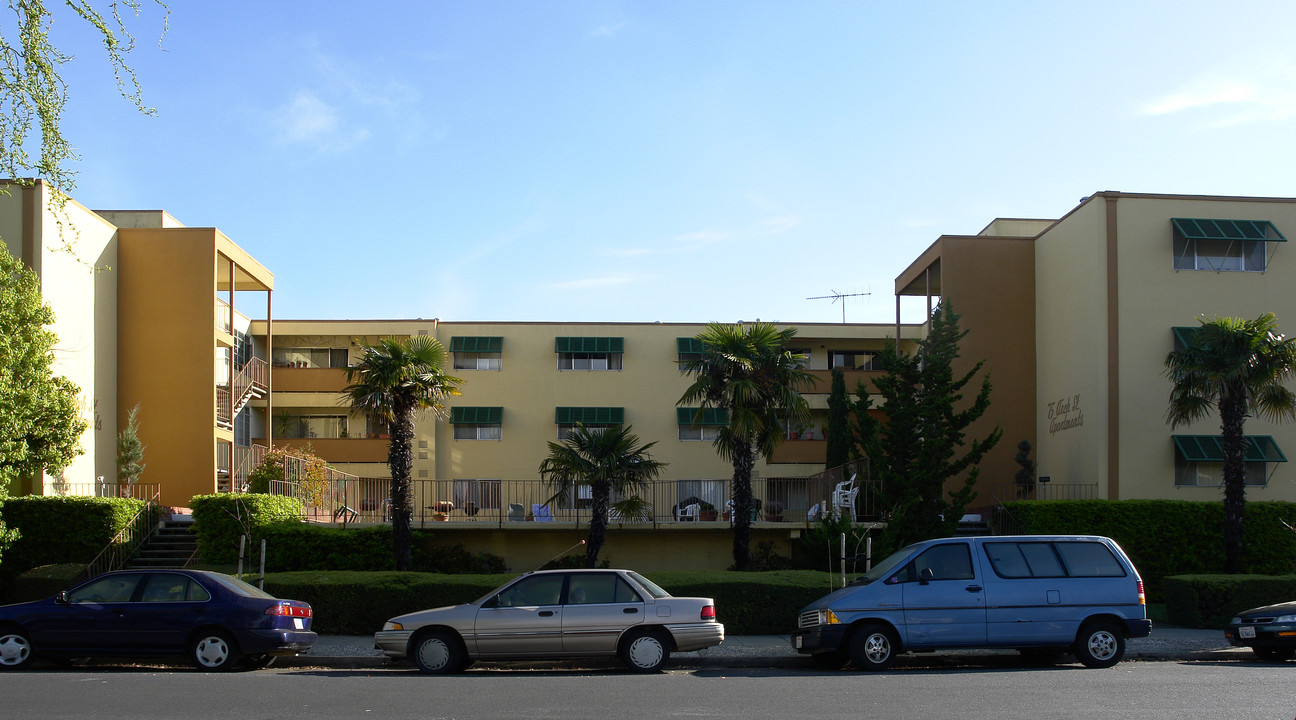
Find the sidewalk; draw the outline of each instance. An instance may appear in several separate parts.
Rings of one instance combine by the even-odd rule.
[[[721,645],[699,651],[672,653],[670,667],[732,667],[736,668],[775,667],[811,667],[809,659],[795,652],[787,636],[735,636],[726,638]],[[1220,630],[1204,630],[1161,626],[1154,628],[1151,637],[1128,640],[1125,660],[1163,661],[1215,659],[1248,659],[1253,655],[1249,649],[1230,647]],[[374,649],[372,636],[343,636],[321,635],[309,654],[276,660],[275,667],[371,668],[406,665],[392,661]],[[990,650],[966,650],[943,652],[952,656],[991,653],[1016,655],[1014,651]]]

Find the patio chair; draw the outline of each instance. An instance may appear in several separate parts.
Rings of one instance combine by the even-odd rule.
[[[676,521],[699,521],[701,506],[697,503],[691,503],[687,505],[676,509]]]
[[[839,516],[843,515],[855,519],[855,513],[854,504],[860,488],[855,484],[856,475],[852,475],[850,479],[836,485],[832,495],[833,516]]]
[[[549,522],[553,520],[550,508],[546,505],[538,504],[532,504],[532,513],[535,522]]]
[[[508,503],[508,520],[518,522],[525,521],[526,512],[525,511],[524,506],[518,503]]]

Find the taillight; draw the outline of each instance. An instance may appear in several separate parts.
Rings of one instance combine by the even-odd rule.
[[[265,615],[274,616],[312,618],[312,609],[308,606],[304,607],[286,604],[278,604],[268,607],[265,611]]]
[[[716,620],[716,613],[714,605],[707,605],[702,608],[700,616],[702,620]]]
[[[1146,605],[1145,590],[1143,581],[1139,580],[1137,583],[1137,592],[1139,603],[1142,605]]]

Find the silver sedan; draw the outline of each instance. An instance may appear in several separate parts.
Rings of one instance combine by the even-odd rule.
[[[392,658],[411,658],[424,673],[460,672],[477,660],[498,660],[618,657],[635,672],[658,672],[668,660],[671,652],[697,650],[722,643],[725,629],[716,619],[714,601],[708,598],[674,597],[635,571],[611,570],[558,570],[527,573],[471,603],[410,613],[389,620],[375,636],[376,648]]]

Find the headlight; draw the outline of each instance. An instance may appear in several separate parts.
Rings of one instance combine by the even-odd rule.
[[[839,624],[839,620],[832,610],[820,610],[820,624]]]
[[[1289,614],[1287,615],[1282,615],[1275,618],[1274,622],[1279,623],[1296,623],[1296,615]]]
[[[403,630],[402,624],[396,622],[389,621],[385,622],[382,631],[390,631]]]

